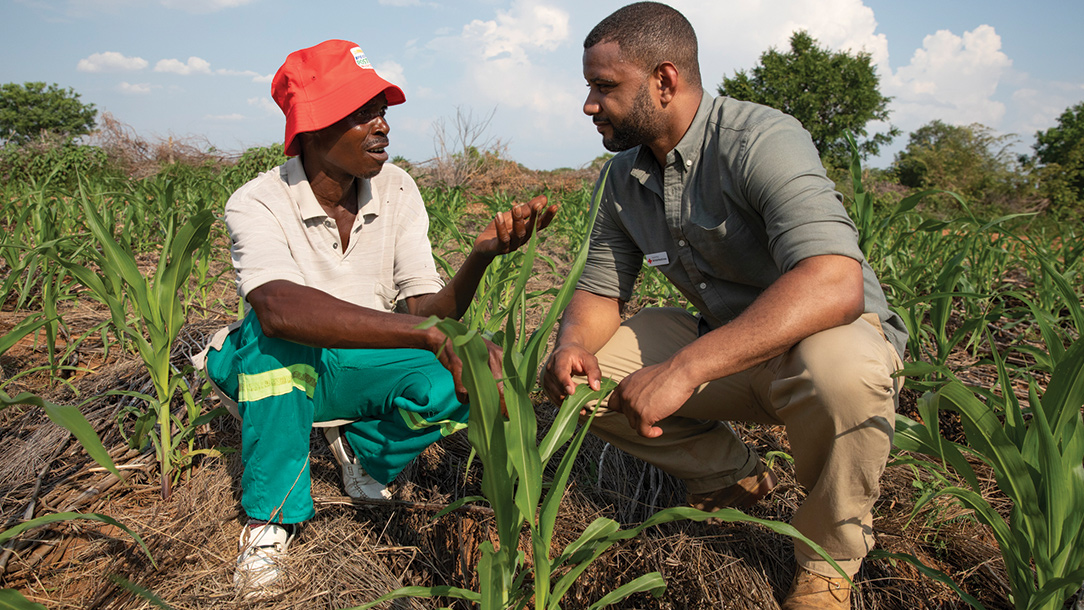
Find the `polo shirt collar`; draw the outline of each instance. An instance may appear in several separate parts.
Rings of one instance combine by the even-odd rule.
[[[703,140],[702,135],[709,120],[714,100],[707,90],[703,90],[701,101],[693,120],[676,147],[667,154],[666,165],[691,166],[697,164],[702,148]],[[651,176],[658,172],[658,165],[654,156],[646,146],[640,145],[638,149],[630,174],[635,179],[646,186]]]
[[[320,220],[328,216],[316,198],[304,170],[301,158],[297,156],[289,159],[284,167],[286,181],[295,201],[297,201],[303,221]],[[358,184],[358,217],[370,215],[378,216],[381,211],[382,201],[371,180],[361,179]]]
[[[693,120],[683,136],[673,150],[667,154],[667,165],[676,164],[680,167],[691,167],[696,165],[702,150],[703,142],[703,135],[709,119],[713,105],[713,98],[707,90],[703,90],[701,100]]]

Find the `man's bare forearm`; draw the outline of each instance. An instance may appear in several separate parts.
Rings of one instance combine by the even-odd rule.
[[[407,299],[408,307],[412,314],[425,318],[435,315],[440,318],[449,318],[460,319],[466,312],[473,300],[484,273],[494,257],[472,251],[458,271],[441,290],[436,293],[418,296]]]
[[[557,205],[547,207],[548,201],[543,194],[532,199],[529,203],[516,205],[509,211],[498,213],[475,240],[474,246],[461,267],[444,288],[436,293],[407,299],[407,303],[411,313],[425,317],[432,315],[443,318],[461,318],[467,311],[487,268],[498,255],[510,253],[526,244],[535,230],[540,230],[549,225],[558,209]]]
[[[622,303],[617,299],[600,296],[577,289],[565,310],[554,350],[547,362],[542,381],[543,389],[555,404],[561,404],[565,397],[573,392],[577,383],[573,377],[584,376],[592,389],[599,389],[601,381],[601,372],[594,354],[606,344],[620,326],[620,315]]]
[[[593,354],[603,347],[620,326],[623,303],[615,298],[605,297],[581,290],[576,290],[569,304],[563,314],[556,342],[556,348],[573,345],[579,346]]]
[[[425,319],[414,315],[390,313],[359,306],[337,298],[323,291],[279,279],[260,286],[249,293],[246,298],[254,310],[266,335],[316,347],[331,348],[412,348],[432,351],[439,346],[444,336],[434,329],[423,330],[416,328]]]
[[[783,353],[795,344],[816,332],[851,323],[861,315],[864,309],[863,280],[860,262],[841,256],[819,256],[804,260],[774,283],[737,318],[700,338],[677,352],[672,358],[673,370],[681,371],[691,385],[695,386],[742,371]]]

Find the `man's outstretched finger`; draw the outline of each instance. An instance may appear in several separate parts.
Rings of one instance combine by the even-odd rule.
[[[511,240],[511,232],[507,216],[507,213],[501,212],[496,215],[494,219],[494,226],[496,231],[498,243],[501,244],[501,249],[507,248]]]
[[[532,215],[529,209],[525,206],[516,206],[511,213],[513,220],[513,230],[516,237],[519,242],[525,241],[529,233],[528,221]]]
[[[554,204],[540,211],[540,216],[535,225],[535,230],[540,230],[549,226],[555,217],[559,208],[559,204]]]

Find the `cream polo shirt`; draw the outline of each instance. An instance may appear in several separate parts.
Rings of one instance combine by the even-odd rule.
[[[437,272],[428,238],[428,218],[419,190],[411,177],[399,167],[386,163],[377,177],[359,182],[358,209],[348,246],[343,253],[336,222],[326,214],[313,193],[299,157],[293,157],[283,165],[262,174],[237,190],[226,203],[225,221],[232,240],[231,257],[237,276],[238,293],[244,298],[254,289],[273,280],[285,280],[324,291],[340,299],[375,310],[392,311],[396,301],[407,297],[438,292],[444,284]]]

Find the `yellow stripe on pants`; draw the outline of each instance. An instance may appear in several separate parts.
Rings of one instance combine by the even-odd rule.
[[[305,392],[309,399],[313,397],[317,381],[317,373],[312,365],[304,364],[295,364],[286,367],[258,374],[238,374],[238,402],[252,402],[276,396],[287,394],[296,388]]]
[[[397,410],[406,425],[411,429],[417,431],[429,427],[438,426],[442,429],[440,431],[442,436],[447,436],[457,431],[468,427],[466,423],[459,422],[455,420],[448,419],[437,421],[430,421],[424,418],[421,414],[400,408]]]

